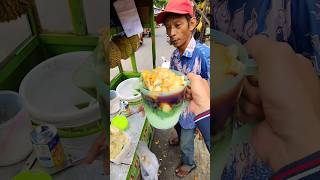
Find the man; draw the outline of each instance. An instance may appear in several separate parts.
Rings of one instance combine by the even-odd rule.
[[[194,17],[192,3],[188,0],[170,0],[167,5],[164,11],[160,12],[155,21],[159,24],[163,23],[165,25],[167,34],[170,39],[170,43],[176,48],[171,57],[170,68],[181,72],[186,75],[191,72],[199,75],[203,78],[209,81],[210,75],[210,51],[209,47],[201,43],[195,41],[193,37],[193,32],[196,25],[196,18]],[[187,107],[180,116],[179,122],[175,127],[180,138],[180,146],[182,154],[181,163],[176,170],[176,175],[179,177],[186,177],[196,166],[194,159],[194,139],[195,121],[194,123],[195,114],[191,112]],[[206,138],[206,144],[208,148],[210,145],[210,140]]]

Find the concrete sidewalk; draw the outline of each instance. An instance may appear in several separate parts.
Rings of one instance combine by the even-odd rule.
[[[180,179],[175,174],[175,169],[179,164],[181,155],[180,154],[180,150],[179,146],[172,146],[168,144],[168,140],[171,135],[175,133],[175,129],[171,129],[167,130],[155,130],[155,133],[151,150],[156,155],[158,159],[160,164],[159,173],[159,180],[171,180]],[[200,134],[197,134],[194,141],[195,155],[195,160],[198,167],[194,170],[187,176],[182,179],[189,180],[210,180],[210,155],[202,138]]]

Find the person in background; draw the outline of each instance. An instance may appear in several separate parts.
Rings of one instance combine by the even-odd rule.
[[[158,14],[155,21],[159,24],[163,23],[166,28],[166,32],[170,39],[170,44],[176,48],[171,56],[170,65],[170,69],[180,71],[186,75],[191,72],[199,75],[203,78],[209,81],[210,79],[210,51],[209,47],[196,41],[193,37],[193,32],[196,25],[196,20],[193,13],[192,3],[188,0],[170,0],[166,6],[165,10]],[[186,108],[180,116],[179,122],[175,127],[180,138],[180,148],[182,153],[181,164],[177,167],[175,172],[178,177],[186,177],[196,166],[194,159],[194,136],[196,126],[194,121],[195,115]],[[179,144],[179,141],[169,141],[169,144]],[[206,146],[210,146],[209,142]]]

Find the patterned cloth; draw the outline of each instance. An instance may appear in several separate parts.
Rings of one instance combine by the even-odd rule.
[[[251,144],[246,142],[247,143],[240,143],[236,145],[231,148],[228,161],[225,167],[221,176],[221,180],[233,180],[237,179],[246,180],[253,180],[257,179],[262,180],[268,180],[273,175],[273,171],[268,165],[263,162],[258,158],[257,157]]]
[[[173,53],[171,57],[170,65],[170,69],[173,69],[183,73],[186,75],[191,72],[199,75],[210,82],[210,48],[206,45],[196,41],[193,37],[189,43],[186,49],[181,57],[178,49],[176,49]],[[195,124],[194,121],[195,115],[186,108],[180,116],[179,118],[179,122],[182,128],[187,129],[191,129],[195,128]]]
[[[211,129],[210,122],[210,110],[208,110],[199,114],[195,117],[194,121],[197,127],[200,131],[204,139],[205,145],[206,143],[207,148],[209,151],[210,152],[211,147],[210,142],[210,138],[211,134],[210,133]]]
[[[223,32],[231,36],[242,43],[248,41],[253,35],[260,34],[265,35],[274,40],[289,43],[296,53],[302,54],[312,60],[317,73],[320,75],[320,40],[319,36],[320,32],[320,0],[216,0],[212,3],[213,28]],[[274,172],[269,166],[257,158],[253,148],[250,144],[250,136],[252,129],[245,127],[248,125],[241,125],[235,120],[230,142],[230,144],[223,149],[228,149],[229,153],[225,151],[227,155],[226,162],[221,161],[221,164],[215,164],[216,169],[222,170],[215,173],[222,179],[240,179],[244,180],[259,179],[269,179]]]
[[[279,41],[288,42],[295,51],[311,59],[319,76],[320,74],[320,0],[224,0],[216,1],[212,3],[213,7],[213,28],[224,32],[243,43],[244,43],[251,37],[256,34],[263,34],[275,40]]]

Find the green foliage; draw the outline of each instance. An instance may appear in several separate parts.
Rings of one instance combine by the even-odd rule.
[[[169,0],[155,0],[153,1],[155,6],[159,8],[164,8],[168,1]]]

